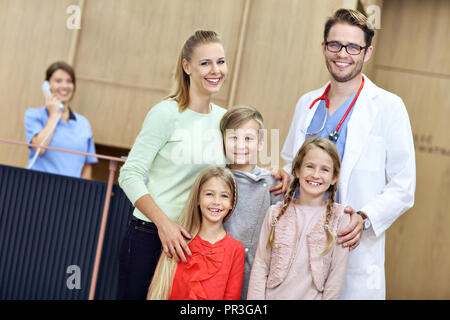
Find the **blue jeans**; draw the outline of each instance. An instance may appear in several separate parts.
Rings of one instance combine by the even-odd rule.
[[[133,216],[128,223],[128,229],[120,250],[119,267],[119,281],[118,286],[117,299],[122,300],[145,300],[157,263],[161,253],[161,242],[158,235],[158,231],[155,224],[150,222],[146,222],[138,219]]]

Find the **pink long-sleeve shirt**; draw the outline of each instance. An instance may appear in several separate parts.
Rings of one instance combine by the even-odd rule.
[[[328,241],[324,226],[326,214],[326,206],[303,206],[291,203],[275,227],[275,243],[277,247],[267,249],[266,246],[273,219],[277,217],[282,205],[281,202],[269,208],[262,226],[259,242],[250,277],[248,299],[305,299],[309,300],[332,299],[339,299],[341,293],[345,283],[347,265],[349,253],[349,249],[335,244],[324,256],[319,253],[326,248]],[[333,213],[329,224],[332,231],[335,235],[350,223],[350,215],[343,213],[343,205],[335,204],[333,208]]]

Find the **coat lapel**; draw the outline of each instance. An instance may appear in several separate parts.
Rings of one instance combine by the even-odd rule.
[[[361,155],[366,144],[378,112],[378,110],[373,102],[376,87],[367,77],[363,75],[365,79],[364,87],[358,99],[355,104],[352,114],[347,126],[347,138],[345,146],[345,152],[340,174],[339,181],[340,202],[345,204],[347,195],[348,185],[351,173]]]

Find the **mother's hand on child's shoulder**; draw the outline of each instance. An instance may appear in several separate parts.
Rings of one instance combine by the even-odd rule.
[[[285,193],[287,189],[291,179],[289,174],[285,171],[282,169],[278,167],[272,167],[268,169],[272,172],[272,176],[276,179],[281,181],[280,183],[270,189],[269,191],[272,192],[276,191],[274,195],[278,195],[282,193]]]
[[[180,260],[185,263],[188,262],[184,253],[185,251],[190,258],[192,256],[191,252],[184,238],[190,239],[192,238],[190,234],[182,227],[176,223],[171,221],[172,220],[168,220],[163,224],[158,227],[158,231],[159,237],[161,241],[163,250],[166,255],[170,258],[176,259],[177,264]]]
[[[347,227],[338,233],[338,239],[337,243],[340,244],[344,247],[349,247],[350,251],[354,250],[359,244],[362,236],[363,230],[364,222],[361,216],[350,206],[346,206],[344,210],[345,213],[350,214],[351,220]]]

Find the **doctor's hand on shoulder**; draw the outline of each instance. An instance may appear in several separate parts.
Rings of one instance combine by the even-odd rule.
[[[338,233],[338,238],[337,243],[342,245],[344,247],[349,247],[350,251],[354,250],[359,244],[361,239],[364,228],[365,220],[368,217],[362,212],[356,212],[351,206],[346,206],[344,210],[345,213],[350,214],[351,217],[350,222],[345,229]]]
[[[272,187],[269,191],[272,192],[276,192],[273,194],[278,195],[284,193],[285,193],[289,185],[291,179],[289,174],[281,168],[277,167],[271,167],[267,169],[271,172],[273,177],[277,180],[281,180],[282,181],[278,184]]]

